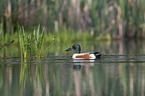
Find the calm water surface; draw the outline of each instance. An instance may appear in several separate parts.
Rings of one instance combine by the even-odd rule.
[[[26,60],[22,62],[17,51],[13,51],[15,46],[9,49],[3,49],[6,50],[10,50],[12,51],[6,51],[6,57],[0,59],[0,96],[144,96],[145,94],[145,43],[140,41],[137,42],[133,41],[127,41],[125,42],[121,41],[112,42],[106,43],[107,42],[102,42],[98,44],[90,42],[84,43],[85,42],[80,42],[83,48],[82,48],[84,52],[92,51],[96,51],[96,49],[104,54],[101,59],[93,60],[72,60],[71,56],[73,52],[64,52],[65,49],[72,45],[64,45],[66,44],[52,46],[53,48],[49,51],[46,59],[42,58],[40,60],[34,57],[30,58],[30,62]]]

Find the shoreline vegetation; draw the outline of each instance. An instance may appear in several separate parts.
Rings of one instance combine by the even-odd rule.
[[[16,34],[18,34],[18,25],[20,26],[24,26],[25,30],[32,30],[37,26],[40,24],[45,30],[45,35],[48,34],[48,38],[46,39],[50,39],[56,37],[56,40],[59,36],[60,38],[56,41],[61,42],[69,41],[66,38],[72,39],[72,41],[80,39],[82,40],[91,39],[100,40],[109,39],[118,39],[131,38],[144,39],[145,37],[145,6],[144,8],[145,1],[143,0],[105,0],[101,1],[93,0],[23,0],[0,0],[1,1],[0,6],[0,18],[1,30],[3,30],[3,36],[0,37],[4,37],[7,35],[8,38]],[[24,32],[28,33],[27,31]],[[81,38],[84,37],[83,39]]]

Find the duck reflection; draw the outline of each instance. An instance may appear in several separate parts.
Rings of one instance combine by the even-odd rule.
[[[83,89],[84,91],[84,87],[85,89],[87,85],[84,83],[82,86],[82,81],[83,83],[86,79],[88,82],[89,79],[89,84],[91,91],[90,90],[91,94],[90,96],[95,96],[95,92],[93,80],[93,75],[91,71],[90,72],[90,67],[93,67],[96,61],[97,60],[73,60],[73,74],[74,78],[73,76],[75,88],[75,96],[82,96],[81,90]],[[84,73],[87,77],[88,78],[84,78],[84,81],[83,79],[84,75],[83,77]],[[85,91],[84,94],[86,94]]]
[[[73,65],[73,69],[78,70],[80,70],[82,66],[80,65]]]
[[[94,64],[96,60],[73,60],[73,69],[77,70],[81,70],[82,66],[94,66]]]

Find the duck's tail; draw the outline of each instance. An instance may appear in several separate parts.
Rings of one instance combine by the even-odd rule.
[[[102,54],[96,51],[97,52],[93,52],[93,53],[96,57],[96,58],[100,59],[102,55]]]

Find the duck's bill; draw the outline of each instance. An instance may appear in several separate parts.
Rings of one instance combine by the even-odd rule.
[[[73,49],[72,47],[69,48],[64,51],[69,51]]]

